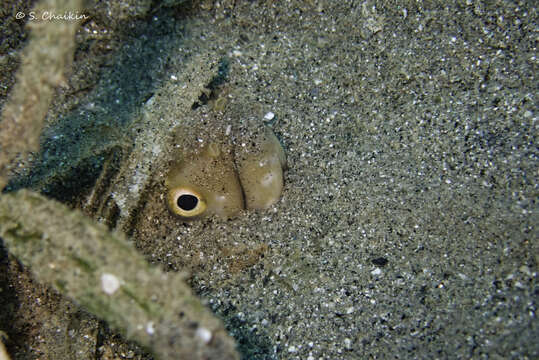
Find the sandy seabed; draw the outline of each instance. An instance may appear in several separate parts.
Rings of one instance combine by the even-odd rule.
[[[539,357],[537,310],[539,287],[537,280],[538,247],[537,224],[538,155],[537,88],[537,10],[528,2],[507,2],[492,7],[474,2],[446,2],[428,6],[412,2],[242,2],[228,8],[224,5],[183,20],[181,35],[156,58],[172,63],[158,71],[164,80],[182,71],[181,62],[200,52],[226,58],[230,65],[229,87],[242,90],[242,100],[261,121],[270,112],[271,126],[286,149],[288,163],[282,200],[266,211],[247,211],[231,221],[210,219],[184,224],[165,211],[160,219],[140,217],[131,237],[148,259],[171,270],[189,269],[192,273],[191,284],[207,305],[223,319],[245,359],[433,359],[438,358],[531,359]],[[156,194],[142,210],[155,211]],[[159,13],[152,21],[158,24],[167,13]],[[124,89],[134,87],[126,77]]]

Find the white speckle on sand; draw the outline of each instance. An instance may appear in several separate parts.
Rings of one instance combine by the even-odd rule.
[[[457,274],[460,279],[465,281],[469,279],[468,276],[462,273],[459,273]]]
[[[136,183],[129,186],[129,192],[132,193],[138,193],[139,191],[139,185],[140,184]]]
[[[209,343],[211,341],[212,337],[212,333],[209,329],[202,327],[200,327],[196,330],[195,335],[198,339],[199,339],[205,344]]]
[[[265,114],[264,119],[267,120],[272,120],[275,116],[276,115],[272,112],[269,112]]]
[[[155,158],[156,157],[160,155],[162,150],[161,151],[161,147],[158,143],[154,143],[152,147],[152,154]]]

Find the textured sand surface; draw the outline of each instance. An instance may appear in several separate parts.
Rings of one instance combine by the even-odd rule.
[[[155,57],[171,64],[158,72],[165,80],[180,76],[182,65],[196,54],[227,58],[230,64],[229,86],[237,96],[229,102],[263,121],[266,113],[287,154],[288,167],[282,200],[267,211],[247,211],[231,221],[211,219],[185,224],[167,211],[157,185],[152,187],[131,234],[138,249],[152,262],[162,264],[171,271],[190,270],[193,287],[213,311],[222,317],[245,359],[329,359],[538,358],[539,352],[536,310],[539,291],[537,268],[539,252],[537,226],[538,153],[537,90],[537,10],[528,2],[505,2],[490,6],[471,1],[424,6],[412,1],[354,2],[345,1],[223,2],[182,20],[181,40]],[[154,23],[165,22],[166,12],[155,14]]]

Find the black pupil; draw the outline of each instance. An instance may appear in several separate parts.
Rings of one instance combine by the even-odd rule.
[[[184,194],[179,197],[177,201],[177,205],[183,210],[188,211],[192,210],[197,206],[198,202],[198,198],[195,196],[187,194]]]

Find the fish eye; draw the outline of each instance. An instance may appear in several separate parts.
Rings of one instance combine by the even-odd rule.
[[[185,211],[191,211],[197,207],[199,201],[198,197],[191,194],[183,194],[178,197],[178,198],[176,203],[179,208]]]
[[[169,191],[168,196],[168,204],[170,209],[177,215],[187,218],[198,216],[205,212],[207,207],[206,202],[200,194],[194,190],[184,187],[176,188]]]

